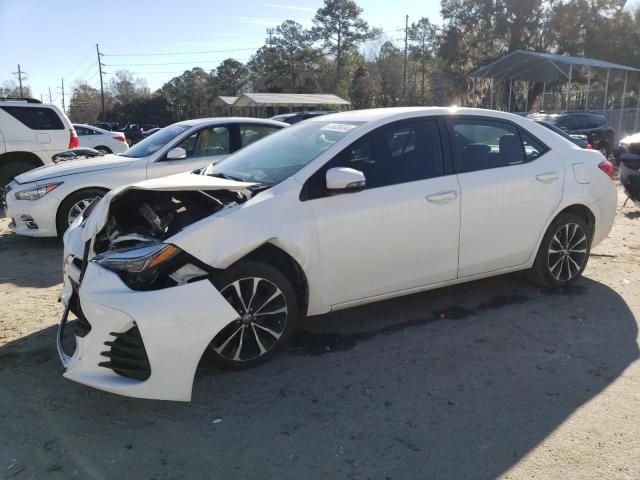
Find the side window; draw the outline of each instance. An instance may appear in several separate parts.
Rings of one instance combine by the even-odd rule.
[[[65,128],[62,122],[56,112],[50,108],[38,107],[29,107],[5,106],[1,108],[29,128],[35,130],[64,130]]]
[[[557,126],[561,128],[563,128],[570,131],[577,130],[577,125],[574,117],[563,117],[558,121]]]
[[[74,130],[75,130],[77,135],[80,136],[82,136],[87,135],[86,131],[87,130],[82,127],[76,126],[74,126]]]
[[[348,167],[361,171],[365,176],[367,189],[375,188],[436,177],[443,174],[443,161],[438,127],[435,120],[428,119],[383,127],[367,134],[340,153],[310,178],[307,185],[308,199],[326,196],[326,170],[335,167]]]
[[[527,161],[532,161],[540,157],[546,153],[549,149],[543,144],[537,140],[525,131],[521,130],[520,133],[522,140]]]
[[[184,149],[187,153],[187,158],[192,158],[221,155],[230,153],[230,133],[228,127],[217,126],[215,127],[209,127],[198,131],[189,136],[176,146]]]
[[[241,148],[242,148],[250,144],[277,131],[281,128],[273,126],[257,125],[245,124],[247,125],[240,125]]]
[[[522,143],[517,129],[512,125],[497,121],[477,119],[452,120],[452,143],[456,172],[461,173],[502,167],[524,163],[526,159]]]

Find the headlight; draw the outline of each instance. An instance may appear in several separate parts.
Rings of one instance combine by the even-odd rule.
[[[127,286],[136,290],[142,290],[164,288],[187,282],[195,278],[207,276],[208,272],[192,264],[190,256],[174,245],[162,243],[154,244],[115,251],[106,252],[95,257],[93,261],[105,268],[117,273]]]
[[[59,182],[57,183],[53,183],[38,187],[27,190],[17,191],[15,194],[15,198],[19,200],[29,200],[31,201],[36,200],[42,197],[56,188],[64,182]]]

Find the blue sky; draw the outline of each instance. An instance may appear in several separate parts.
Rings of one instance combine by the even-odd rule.
[[[155,89],[171,78],[194,66],[199,66],[209,71],[225,58],[232,57],[244,62],[264,43],[266,27],[275,27],[289,18],[309,27],[317,9],[323,5],[323,0],[238,0],[234,1],[208,0],[157,1],[140,0],[100,2],[87,0],[0,0],[0,84],[15,78],[18,62],[27,75],[34,97],[48,99],[50,86],[53,103],[61,104],[61,78],[64,77],[66,98],[77,80],[86,80],[91,86],[99,87],[95,43],[100,44],[107,82],[118,69],[127,69],[146,79],[150,88]],[[371,25],[383,28],[386,38],[401,43],[404,16],[408,14],[410,22],[425,16],[435,23],[440,21],[440,0],[361,0],[357,3],[364,9],[363,16]]]

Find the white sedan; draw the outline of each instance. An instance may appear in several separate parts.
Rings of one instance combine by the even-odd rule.
[[[585,268],[591,248],[607,236],[615,218],[617,195],[610,164],[597,152],[584,150],[532,121],[511,114],[477,109],[399,108],[347,112],[318,117],[283,130],[198,173],[183,174],[142,182],[111,191],[65,233],[63,304],[67,307],[59,325],[58,346],[66,378],[114,393],[145,398],[189,400],[196,367],[207,349],[218,364],[237,369],[257,365],[283,348],[302,315],[317,315],[379,300],[525,269],[536,282],[548,287],[563,287],[577,280]],[[62,340],[70,311],[77,317],[75,351],[65,351]]]
[[[102,197],[108,190],[129,183],[201,168],[220,161],[228,155],[261,138],[289,125],[285,123],[251,118],[210,118],[179,122],[165,128],[118,155],[106,155],[102,157],[63,162],[34,169],[16,177],[5,189],[8,216],[12,218],[9,227],[18,234],[43,237],[61,235],[82,211],[96,198]]]
[[[129,149],[124,133],[115,131],[109,131],[93,126],[81,124],[75,124],[73,125],[78,137],[80,147],[91,148],[102,152],[106,154],[113,153],[122,153]]]

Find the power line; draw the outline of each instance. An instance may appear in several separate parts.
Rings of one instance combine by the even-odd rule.
[[[193,60],[185,62],[174,62],[152,63],[141,63],[119,64],[103,64],[104,66],[115,67],[120,67],[143,66],[154,66],[177,65],[192,65],[196,66],[202,63],[219,63],[222,61],[219,59],[215,60]]]
[[[103,56],[112,57],[131,57],[154,56],[162,56],[185,55],[199,54],[220,53],[231,52],[244,51],[257,50],[261,47],[254,48],[252,47],[250,48],[241,48],[233,49],[213,50],[195,51],[187,52],[174,52],[152,53],[126,54],[102,54]]]

